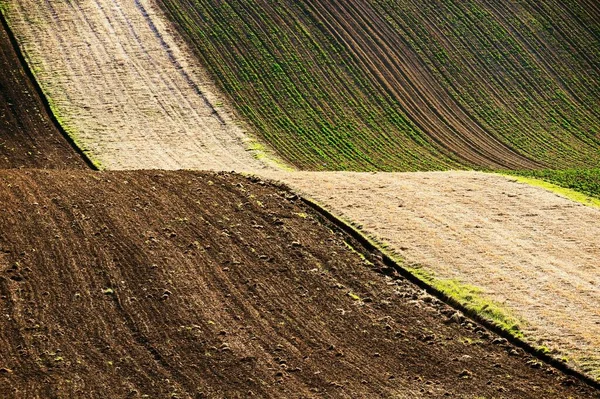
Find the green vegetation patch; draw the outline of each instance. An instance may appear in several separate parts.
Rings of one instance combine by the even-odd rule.
[[[524,323],[515,316],[507,309],[501,305],[485,297],[483,291],[476,286],[465,284],[456,279],[443,279],[435,277],[432,273],[419,267],[405,267],[408,271],[422,281],[426,283],[459,303],[467,309],[482,317],[501,329],[520,339],[524,338],[520,326]]]
[[[507,174],[515,177],[518,181],[545,188],[558,193],[578,202],[586,204],[600,207],[600,169],[569,169],[565,170],[550,170],[528,171],[520,171],[504,172]]]
[[[503,9],[479,0],[434,2],[377,0],[339,2],[328,0],[318,2],[234,0],[166,0],[160,3],[242,117],[251,124],[258,136],[293,166],[308,170],[407,171],[474,168],[525,168],[527,162],[510,163],[512,154],[555,169],[600,164],[600,124],[596,113],[600,97],[600,41],[596,35],[599,25],[586,5],[564,4],[527,0]]]

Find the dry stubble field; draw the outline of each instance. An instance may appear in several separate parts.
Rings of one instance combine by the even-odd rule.
[[[419,265],[443,279],[453,279],[482,288],[485,296],[501,304],[523,320],[522,327],[527,338],[537,346],[547,346],[559,357],[566,356],[573,365],[598,378],[600,371],[600,259],[600,210],[573,202],[543,189],[515,182],[503,176],[473,172],[442,172],[389,174],[298,172],[276,176],[309,197],[313,198],[346,220],[360,224],[363,232],[385,244],[402,257],[409,266]]]

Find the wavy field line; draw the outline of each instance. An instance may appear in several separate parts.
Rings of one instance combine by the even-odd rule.
[[[600,379],[600,266],[598,262],[600,255],[600,210],[579,204],[539,188],[514,182],[504,176],[474,172],[389,173],[298,172],[272,175],[321,203],[337,215],[354,223],[365,233],[382,243],[404,259],[407,267],[419,268],[440,278],[480,287],[484,296],[504,306],[523,321],[522,330],[534,346],[546,346],[558,358],[563,357],[576,367],[596,379]]]

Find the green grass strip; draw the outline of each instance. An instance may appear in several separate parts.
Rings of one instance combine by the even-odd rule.
[[[545,189],[576,202],[589,206],[600,209],[600,194],[597,198],[586,194],[578,190],[562,186],[567,184],[565,183],[561,184],[557,184],[537,178],[521,176],[513,174],[502,173],[503,175],[513,179],[518,182]]]
[[[500,304],[486,297],[483,290],[478,287],[464,283],[456,279],[446,279],[437,277],[430,271],[417,266],[408,266],[403,259],[392,250],[388,245],[361,231],[361,227],[356,224],[333,215],[326,207],[312,199],[302,196],[305,203],[324,214],[328,215],[338,223],[344,226],[347,232],[354,232],[354,237],[360,236],[362,241],[381,253],[414,278],[424,287],[430,287],[450,300],[445,302],[459,305],[470,314],[475,315],[519,341],[524,343],[525,339],[521,327],[526,322],[513,315],[511,311]]]
[[[496,326],[517,338],[524,339],[524,336],[521,330],[521,326],[524,322],[512,314],[512,312],[493,300],[486,298],[483,290],[475,286],[463,283],[456,279],[446,279],[438,278],[431,272],[418,267],[410,267],[402,266],[408,271],[416,277],[459,303],[466,308],[484,318]]]

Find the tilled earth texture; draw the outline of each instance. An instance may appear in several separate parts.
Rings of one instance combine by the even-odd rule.
[[[414,397],[597,398],[599,393],[533,360],[388,271],[374,257],[370,263],[353,250],[359,247],[325,224],[294,195],[256,179],[234,175],[187,172],[105,172],[1,171],[0,182],[0,397],[5,398],[142,398],[204,398]]]
[[[363,232],[386,244],[404,259],[407,266],[421,269],[448,283],[455,281],[480,288],[482,297],[495,301],[522,321],[521,328],[533,345],[550,351],[596,379],[600,376],[600,210],[571,201],[543,189],[519,183],[499,175],[471,172],[371,174],[345,173],[302,173],[279,176],[296,188],[325,205],[336,214],[359,225]]]
[[[70,168],[84,168],[85,164],[80,157],[54,125],[43,104],[30,78],[26,73],[14,49],[4,25],[0,23],[0,169],[29,167],[61,169]]]
[[[163,22],[162,14],[152,0],[120,1],[97,0],[59,1],[18,0],[9,2],[5,11],[9,24],[14,31],[41,86],[52,101],[55,110],[65,128],[103,169],[182,169],[259,170],[265,167],[248,149],[252,144],[239,126],[233,122],[198,62],[188,55],[185,45]]]

